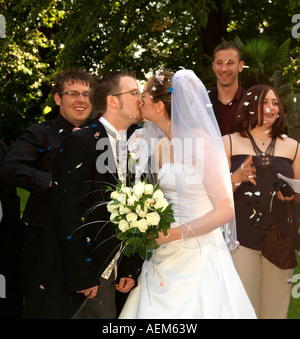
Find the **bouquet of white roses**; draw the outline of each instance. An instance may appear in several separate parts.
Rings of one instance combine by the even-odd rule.
[[[155,239],[159,236],[158,232],[162,231],[167,236],[167,230],[170,226],[170,223],[174,221],[173,213],[171,206],[168,202],[163,193],[158,187],[159,182],[156,185],[148,184],[147,181],[140,181],[130,187],[125,186],[120,182],[115,190],[111,187],[107,187],[107,191],[111,191],[110,196],[112,200],[108,203],[107,208],[111,214],[110,219],[113,223],[117,225],[116,230],[117,238],[124,242],[124,254],[128,256],[138,252],[140,256],[144,261],[151,258],[153,249],[158,247],[157,243]]]

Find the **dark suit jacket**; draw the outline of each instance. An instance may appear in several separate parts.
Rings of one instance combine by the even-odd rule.
[[[83,295],[76,293],[76,291],[99,285],[99,278],[107,266],[120,248],[120,243],[115,236],[115,226],[109,222],[110,215],[105,204],[100,204],[109,200],[109,193],[105,193],[106,185],[117,183],[116,167],[114,161],[108,161],[109,171],[99,174],[96,165],[107,154],[107,160],[112,160],[113,154],[109,141],[106,148],[97,150],[104,138],[109,138],[102,124],[97,119],[90,127],[73,133],[64,140],[55,162],[53,174],[52,207],[49,227],[44,238],[44,249],[34,280],[31,295],[26,306],[24,317],[61,318],[71,318],[84,299]],[[140,262],[137,256],[129,258],[123,256],[119,264],[119,276],[135,275],[140,267]]]
[[[0,180],[4,183],[23,188],[31,192],[23,215],[23,221],[38,229],[44,229],[49,212],[51,203],[50,199],[51,191],[49,184],[52,178],[52,173],[54,160],[60,148],[60,146],[65,137],[71,133],[74,126],[60,115],[56,119],[47,121],[29,126],[22,135],[18,137],[12,148],[8,154],[1,168],[0,175]]]

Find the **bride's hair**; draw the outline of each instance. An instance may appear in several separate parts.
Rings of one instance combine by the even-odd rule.
[[[148,79],[147,84],[146,91],[149,92],[153,99],[152,99],[154,103],[161,101],[164,103],[169,118],[171,118],[171,90],[170,92],[171,85],[171,81],[174,74],[174,73],[167,71],[162,71],[158,73],[157,73]]]

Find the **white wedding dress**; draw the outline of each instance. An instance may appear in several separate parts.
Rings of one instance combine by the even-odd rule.
[[[237,273],[220,229],[215,230],[204,236],[198,237],[200,247],[194,249],[183,247],[181,240],[166,243],[155,250],[150,260],[144,262],[137,286],[131,291],[120,315],[119,319],[197,319],[256,318],[255,313]],[[160,186],[169,202],[173,203],[174,219],[178,220],[179,207],[176,200],[175,173],[174,164],[164,164],[159,173]],[[192,201],[184,208],[189,209],[191,204],[196,204],[198,211],[207,210],[209,202],[202,198],[201,201]],[[178,226],[176,222],[171,227]]]

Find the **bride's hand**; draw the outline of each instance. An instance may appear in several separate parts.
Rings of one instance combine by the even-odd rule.
[[[159,237],[157,238],[156,239],[157,244],[160,245],[164,244],[165,243],[181,239],[180,227],[176,227],[174,228],[170,228],[169,227],[168,232],[166,236],[161,230],[161,232],[157,232],[159,233]]]

